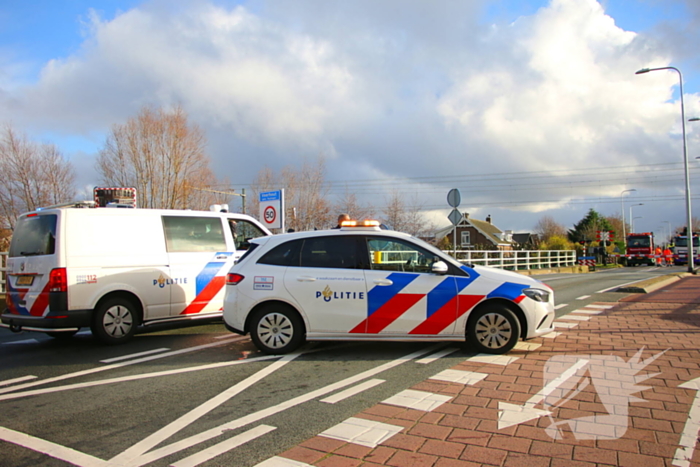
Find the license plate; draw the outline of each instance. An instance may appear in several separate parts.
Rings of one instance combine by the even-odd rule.
[[[34,278],[34,276],[24,275],[23,276],[19,276],[16,283],[17,285],[26,286],[31,286],[33,282]]]

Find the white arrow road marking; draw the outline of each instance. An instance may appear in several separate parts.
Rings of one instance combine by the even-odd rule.
[[[499,421],[498,426],[499,430],[535,419],[550,414],[550,412],[546,410],[535,409],[535,406],[542,401],[579,370],[588,364],[590,360],[580,359],[558,377],[551,381],[532,397],[522,406],[512,404],[503,402],[499,402]]]
[[[694,400],[689,412],[689,415],[682,433],[679,444],[680,446],[675,453],[672,465],[680,467],[688,467],[693,457],[698,436],[700,432],[700,392],[696,392]],[[680,385],[677,387],[700,391],[700,378],[696,378]]]

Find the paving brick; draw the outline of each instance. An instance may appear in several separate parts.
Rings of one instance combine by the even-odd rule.
[[[480,467],[480,464],[461,460],[458,459],[440,458],[433,467]]]
[[[532,440],[510,436],[505,436],[494,434],[491,438],[488,444],[488,447],[501,450],[522,453],[528,453],[532,444]]]
[[[362,461],[358,459],[339,456],[337,455],[332,455],[328,457],[321,460],[316,463],[316,466],[321,467],[357,467],[361,465]]]
[[[419,437],[407,435],[399,433],[393,436],[384,442],[383,446],[404,450],[412,451],[416,451],[425,443],[426,439]]]
[[[333,451],[336,455],[361,459],[369,455],[373,450],[372,448],[352,443],[348,443]]]
[[[550,442],[548,443],[540,441],[533,441],[530,451],[530,454],[557,458],[572,459],[573,446],[561,443]]]
[[[319,460],[327,455],[327,453],[314,450],[306,448],[300,446],[296,446],[286,451],[279,455],[281,457],[290,459],[309,464],[312,464]]]
[[[460,458],[467,461],[478,462],[488,465],[495,465],[500,466],[504,461],[508,453],[500,450],[471,445],[466,447]]]
[[[551,459],[547,457],[534,456],[530,455],[514,453],[509,453],[506,458],[504,465],[504,467],[549,467],[550,465]]]
[[[372,463],[383,464],[396,453],[396,449],[394,449],[384,446],[379,446],[374,449],[367,455],[363,459],[363,461]],[[340,453],[340,449],[338,452]]]
[[[411,428],[408,433],[413,436],[443,440],[447,439],[451,432],[452,432],[452,428],[448,427],[429,424],[422,423],[418,423]]]
[[[392,456],[386,464],[387,466],[405,467],[409,466],[414,467],[432,467],[438,459],[436,456],[429,455],[413,452],[401,451],[397,451],[394,456]]]
[[[619,453],[619,467],[665,467],[665,460],[659,457],[637,454],[627,453]]]
[[[601,449],[584,447],[575,445],[573,453],[573,459],[575,460],[591,462],[608,465],[617,465],[617,453],[614,451],[610,451]]]
[[[300,446],[318,451],[329,453],[334,451],[345,444],[347,443],[344,441],[329,438],[322,436],[316,436],[300,444]]]
[[[482,446],[486,446],[492,435],[489,433],[481,432],[473,430],[459,429],[454,429],[447,439],[447,441],[466,444]]]
[[[436,440],[427,440],[425,444],[418,451],[422,453],[457,459],[461,455],[465,448],[465,444]]]

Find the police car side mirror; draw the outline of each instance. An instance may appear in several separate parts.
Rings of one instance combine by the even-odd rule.
[[[446,274],[448,270],[448,268],[447,264],[442,261],[438,261],[434,263],[433,263],[431,268],[431,272],[435,274]]]

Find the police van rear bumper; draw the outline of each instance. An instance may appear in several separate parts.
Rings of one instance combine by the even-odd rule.
[[[76,331],[82,327],[89,327],[91,323],[92,310],[77,310],[53,312],[41,317],[24,315],[12,314],[6,310],[0,317],[0,327],[4,327],[16,332],[25,331],[50,332],[65,332]]]

